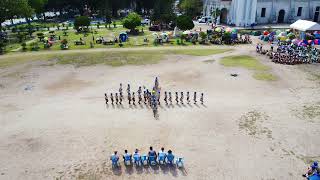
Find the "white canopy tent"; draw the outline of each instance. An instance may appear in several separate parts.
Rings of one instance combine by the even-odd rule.
[[[290,29],[291,28],[295,30],[306,32],[307,31],[320,31],[320,24],[319,24],[315,22],[304,20],[300,20],[302,19],[298,20],[294,23],[290,25]]]

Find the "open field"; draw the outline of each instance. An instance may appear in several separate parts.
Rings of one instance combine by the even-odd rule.
[[[255,54],[254,45],[242,45],[230,48],[226,47],[169,47],[102,49],[39,52],[35,53],[17,53],[0,57],[0,180],[51,180],[150,179],[216,180],[227,179],[299,179],[311,160],[320,160],[319,143],[316,138],[320,136],[320,115],[319,111],[320,95],[320,80],[318,74],[319,65],[309,65],[289,66],[271,63],[265,56]],[[130,83],[133,89],[137,90],[139,86],[151,87],[155,77],[159,77],[162,91],[195,91],[204,93],[205,104],[176,105],[167,106],[163,103],[159,111],[159,119],[154,119],[151,109],[144,105],[130,106],[126,100],[123,106],[111,105],[105,106],[104,93],[117,92],[120,83]],[[185,169],[157,167],[148,167],[140,169],[123,167],[119,170],[112,170],[109,157],[115,149],[122,155],[124,148],[133,152],[136,147],[146,154],[150,145],[154,146],[157,150],[163,146],[167,150],[172,148],[174,155],[185,157]],[[229,76],[236,73],[237,77]]]

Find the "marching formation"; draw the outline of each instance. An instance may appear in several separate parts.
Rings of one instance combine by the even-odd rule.
[[[123,91],[123,86],[121,82],[120,84],[118,92],[114,93],[110,93],[110,96],[106,93],[104,94],[105,102],[108,106],[109,103],[113,105],[122,105],[126,97],[129,106],[133,105],[134,106],[144,104],[152,108],[155,116],[156,116],[158,107],[161,103],[161,89],[159,85],[159,81],[156,77],[153,87],[151,91],[144,86],[143,87],[139,86],[137,91],[131,92],[131,87],[128,83],[126,90],[127,95],[125,98]],[[163,100],[166,106],[173,105],[174,103],[179,104],[191,104],[189,103],[197,104],[199,99],[201,104],[204,104],[204,93],[190,92],[171,92],[165,91]],[[197,99],[199,93],[201,98]]]
[[[269,51],[263,50],[262,45],[263,44],[257,44],[256,49],[257,52],[259,53],[268,55],[273,62],[283,64],[293,65],[297,64],[314,63],[320,63],[319,51],[317,48],[310,46],[306,47],[304,46],[300,46],[293,44],[285,45],[287,44],[279,44],[277,49],[275,53],[274,50],[274,46],[272,43]]]
[[[134,163],[136,167],[147,166],[149,165],[154,166],[158,164],[161,165],[170,165],[174,166],[175,164],[178,168],[182,168],[184,165],[184,158],[180,157],[175,157],[175,156],[172,151],[173,150],[168,150],[166,153],[163,147],[162,147],[158,153],[154,150],[152,146],[151,146],[147,155],[142,153],[142,156],[137,148],[134,152],[133,155],[128,152],[128,150],[124,150],[124,154],[122,155],[123,161],[125,166],[132,166]],[[112,163],[112,168],[116,168],[120,167],[119,158],[120,160],[120,158],[117,151],[114,151],[114,154],[111,155],[110,159]]]

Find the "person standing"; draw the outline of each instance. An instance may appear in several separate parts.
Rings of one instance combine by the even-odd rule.
[[[117,105],[119,101],[118,93],[115,93],[115,97],[116,103]]]
[[[200,100],[200,101],[203,106],[204,102],[204,95],[205,94],[201,93]]]
[[[121,99],[122,97],[123,99],[123,94],[122,83],[120,83],[119,94]]]
[[[105,103],[108,104],[108,97],[106,92],[105,95]]]
[[[147,95],[145,90],[144,93],[144,104],[147,104]]]
[[[160,90],[158,90],[157,96],[157,100],[159,106],[160,104]]]
[[[132,100],[134,106],[135,104],[135,93],[133,91],[132,96]]]
[[[111,92],[110,97],[112,105],[114,104],[114,98],[112,93]]]
[[[123,96],[120,95],[119,98],[119,104],[122,105]]]
[[[139,93],[138,96],[138,102],[140,106],[142,99],[141,93]]]
[[[127,92],[129,95],[130,91],[130,84],[128,84],[127,88]]]
[[[190,94],[188,90],[186,97],[187,95],[187,102],[189,105],[190,101]]]
[[[179,103],[178,94],[178,92],[175,92],[175,98],[177,105]]]
[[[169,98],[168,99],[171,105],[172,103],[172,96],[171,92],[167,93],[169,94]]]
[[[180,101],[181,104],[185,104],[183,103],[183,99],[184,97],[183,92],[181,92]]]
[[[131,93],[129,91],[128,96],[129,105],[131,105]]]
[[[194,92],[194,99],[193,97],[194,101],[194,104],[198,103],[197,102],[197,94],[198,93]]]
[[[166,90],[164,96],[164,100],[166,104],[167,105],[168,105],[167,98],[167,94]]]

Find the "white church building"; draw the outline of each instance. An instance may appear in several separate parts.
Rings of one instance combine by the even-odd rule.
[[[320,0],[204,0],[204,7],[203,14],[206,16],[211,16],[213,11],[213,10],[217,8],[221,10],[221,14],[217,21],[223,24],[233,24],[237,26],[249,26],[254,23],[256,24],[287,23],[291,23],[299,19],[308,19],[316,22],[320,22]]]

